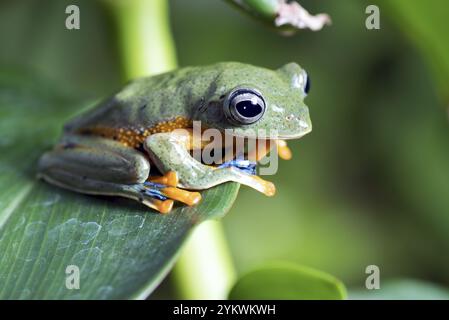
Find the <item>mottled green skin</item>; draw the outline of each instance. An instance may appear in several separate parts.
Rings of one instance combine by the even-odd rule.
[[[249,186],[268,195],[274,195],[274,185],[234,167],[216,168],[204,165],[192,157],[182,141],[183,136],[168,132],[154,133],[146,137],[143,144],[144,150],[137,150],[111,138],[88,133],[90,128],[105,128],[128,129],[135,132],[151,128],[160,123],[183,117],[192,121],[199,120],[203,128],[215,128],[237,136],[278,139],[298,138],[312,130],[308,110],[304,103],[305,72],[296,64],[290,63],[275,71],[239,63],[229,62],[209,66],[185,68],[157,76],[135,80],[108,100],[74,119],[66,125],[63,137],[55,149],[44,154],[39,160],[39,175],[47,181],[61,187],[88,194],[115,195],[134,199],[160,211],[160,207],[149,192],[151,188],[144,182],[149,178],[151,165],[155,165],[162,174],[172,170],[177,173],[179,180],[178,186],[186,189],[201,190],[229,181],[235,181]],[[267,108],[261,119],[251,125],[234,125],[226,118],[223,105],[229,93],[238,87],[256,90],[262,95]]]
[[[277,130],[278,135],[269,137],[283,139],[298,138],[311,131],[311,125],[308,109],[304,103],[305,96],[303,87],[295,86],[295,80],[304,72],[297,64],[291,63],[275,71],[246,64],[230,62],[201,67],[189,67],[156,76],[134,80],[110,99],[70,122],[66,127],[69,132],[82,128],[97,126],[117,128],[148,128],[162,121],[167,121],[179,116],[194,120],[200,120],[203,127],[232,130],[234,135],[243,136],[253,136],[252,132],[262,129],[269,135],[269,130]],[[223,103],[228,93],[236,87],[244,87],[258,90],[265,99],[267,109],[263,117],[255,123],[250,125],[234,125],[227,120],[223,111]],[[266,137],[262,131],[257,138]]]

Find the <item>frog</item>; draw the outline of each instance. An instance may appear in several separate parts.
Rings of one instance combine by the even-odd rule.
[[[275,185],[254,173],[232,164],[235,159],[229,160],[232,165],[216,165],[206,164],[192,155],[192,150],[201,150],[206,145],[204,140],[194,142],[192,130],[194,123],[199,123],[205,128],[213,129],[236,139],[249,139],[268,142],[252,156],[258,161],[276,148],[280,157],[291,158],[291,153],[286,144],[286,140],[297,139],[311,132],[312,126],[308,108],[304,101],[309,92],[310,80],[306,71],[298,63],[290,62],[274,70],[238,62],[221,62],[210,65],[185,67],[153,76],[139,78],[131,81],[111,96],[71,119],[64,125],[62,136],[53,149],[43,153],[38,162],[38,177],[53,185],[83,194],[124,197],[137,201],[152,209],[164,214],[171,211],[176,200],[182,205],[195,206],[201,201],[201,191],[229,182],[236,182],[250,187],[268,196],[275,195]]]

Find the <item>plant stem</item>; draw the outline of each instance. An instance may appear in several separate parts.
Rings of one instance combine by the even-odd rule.
[[[174,44],[170,29],[169,20],[168,4],[167,0],[107,0],[106,4],[110,4],[117,24],[119,40],[119,48],[121,52],[123,64],[125,80],[165,72],[176,68],[176,56]]]
[[[229,292],[236,279],[234,266],[232,260],[221,221],[205,221],[196,228],[184,246],[182,253],[174,269],[174,277],[180,299],[212,299],[217,300],[226,299]]]
[[[119,43],[122,57],[125,80],[164,72],[176,68],[176,58],[174,42],[170,31],[168,5],[167,0],[106,0],[105,2],[112,10],[118,29]],[[235,272],[221,223],[217,221],[207,221],[197,227],[185,245],[173,272],[175,282],[180,298],[187,299],[225,299],[229,290],[235,279]]]

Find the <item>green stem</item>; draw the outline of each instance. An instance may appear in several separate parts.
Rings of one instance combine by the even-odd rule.
[[[174,42],[170,31],[168,5],[167,0],[108,0],[104,2],[111,8],[118,28],[119,44],[122,57],[125,80],[164,72],[176,68],[176,58]],[[225,299],[229,290],[235,279],[235,271],[226,241],[221,223],[216,220],[204,223],[197,227],[184,246],[177,264],[173,271],[175,282],[180,298],[187,299]]]
[[[206,221],[196,228],[190,238],[184,246],[182,253],[174,269],[174,277],[178,292],[178,298],[183,299],[212,299],[217,300],[226,299],[229,292],[236,279],[234,266],[225,236],[221,221]]]
[[[165,72],[176,68],[177,63],[174,42],[171,33],[169,22],[168,4],[167,0],[106,0],[112,10],[117,24],[119,41],[119,48],[121,52],[123,64],[125,80]]]

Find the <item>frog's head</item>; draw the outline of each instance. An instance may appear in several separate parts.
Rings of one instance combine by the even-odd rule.
[[[215,66],[222,70],[209,93],[208,98],[204,101],[206,108],[201,120],[206,122],[207,126],[225,130],[235,136],[265,139],[297,139],[310,132],[312,128],[308,109],[304,102],[310,87],[310,81],[306,72],[297,63],[288,63],[275,71],[239,63],[228,63]]]

